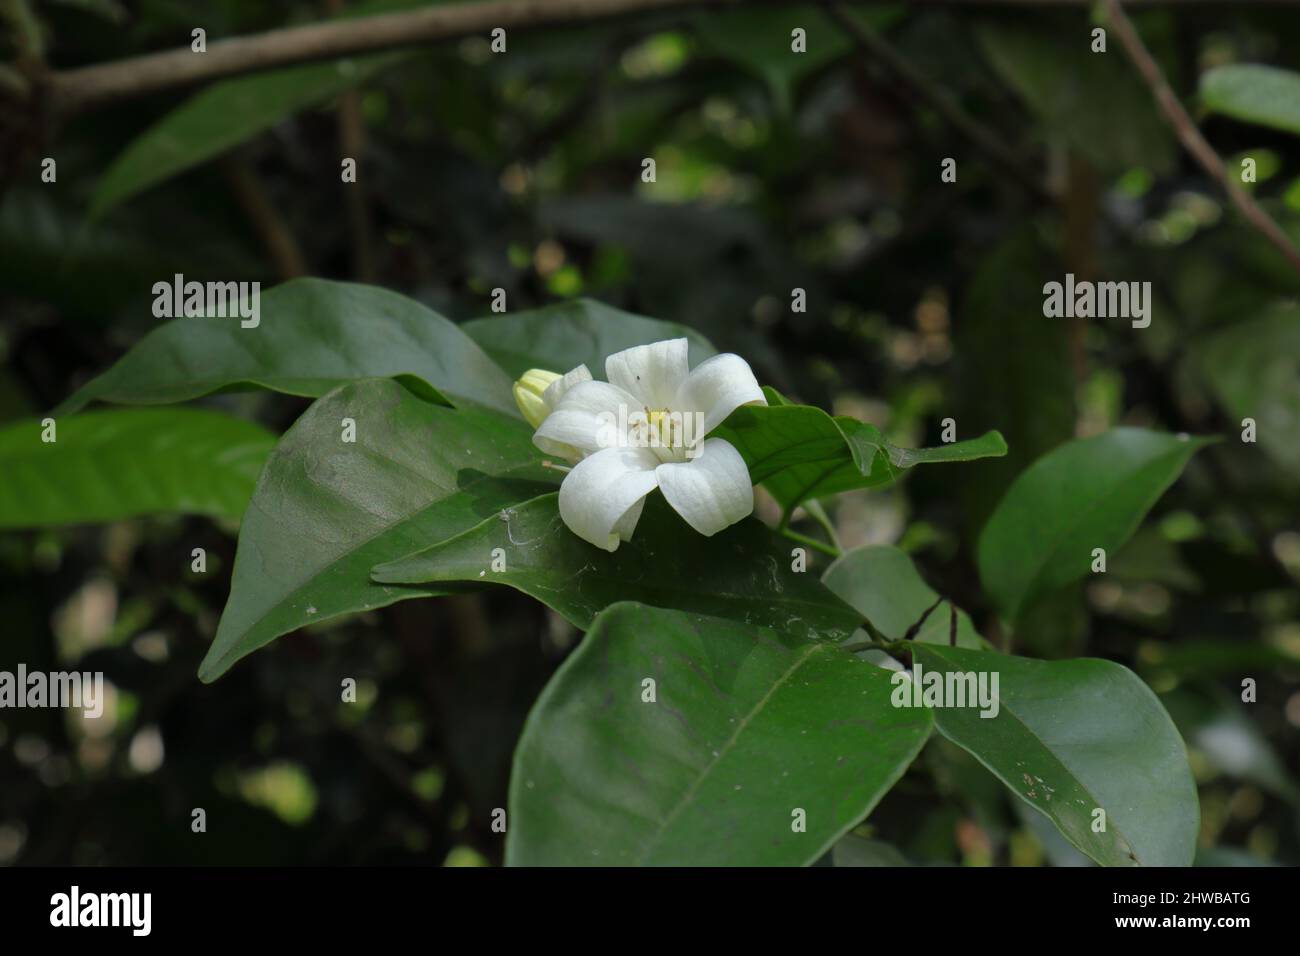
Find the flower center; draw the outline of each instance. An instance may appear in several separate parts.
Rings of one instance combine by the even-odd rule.
[[[650,431],[658,437],[663,445],[670,447],[680,443],[681,437],[681,419],[678,415],[675,420],[668,408],[653,410],[646,408],[645,410]]]
[[[693,422],[685,422],[686,414],[666,408],[654,409],[643,406],[644,417],[639,416],[633,427],[639,443],[653,450],[662,461],[682,461],[688,457],[687,444],[694,439]]]

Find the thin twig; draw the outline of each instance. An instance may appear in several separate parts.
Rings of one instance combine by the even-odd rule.
[[[874,61],[884,66],[937,112],[962,135],[1011,174],[1015,182],[1027,184],[1041,197],[1050,198],[1050,191],[1037,172],[1032,169],[1007,145],[1005,137],[987,128],[963,109],[948,92],[934,84],[886,41],[838,3],[829,2],[824,5],[828,15],[843,27],[861,50]]]
[[[221,168],[238,204],[248,218],[272,261],[278,278],[283,281],[307,274],[307,265],[300,246],[292,231],[269,198],[263,185],[251,167],[239,156],[229,156],[222,161]]]
[[[935,600],[922,614],[919,619],[910,626],[904,634],[902,639],[906,641],[913,640],[920,631],[931,614],[939,605],[943,600],[942,596],[937,596]]]
[[[374,282],[376,275],[373,248],[373,230],[368,201],[363,161],[366,148],[366,131],[360,90],[354,88],[341,93],[338,103],[338,126],[339,142],[343,157],[352,159],[356,165],[356,182],[341,184],[344,192],[351,249],[353,278],[361,282]],[[333,17],[343,13],[344,0],[326,0],[326,9]]]
[[[1103,0],[1109,20],[1127,54],[1150,89],[1158,105],[1185,148],[1210,176],[1220,182],[1237,208],[1250,224],[1280,250],[1295,269],[1300,272],[1300,252],[1277,223],[1234,179],[1219,156],[1204,137],[1170,86],[1122,7],[1120,0]]]

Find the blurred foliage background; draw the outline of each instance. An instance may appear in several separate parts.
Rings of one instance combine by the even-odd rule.
[[[185,128],[193,165],[90,217],[114,158],[195,91],[162,94],[86,113],[59,129],[31,130],[9,115],[0,243],[0,421],[45,413],[154,326],[151,285],[181,271],[188,279],[280,281],[298,273],[368,281],[409,294],[457,321],[485,316],[496,287],[515,311],[579,295],[697,328],[786,394],[876,423],[901,445],[935,445],[949,416],[963,438],[1000,428],[1010,456],[919,473],[895,488],[837,498],[831,512],[844,545],[894,542],[910,552],[929,581],[998,635],[973,567],[974,536],[1015,474],[1061,441],[1127,423],[1229,438],[1195,458],[1106,576],[1040,604],[1011,649],[1034,657],[1103,656],[1132,666],[1161,696],[1187,740],[1200,788],[1202,863],[1300,862],[1296,775],[1300,767],[1300,311],[1300,275],[1228,206],[1220,189],[1183,153],[1115,40],[1105,55],[1089,52],[1090,12],[1016,5],[852,5],[874,48],[865,50],[818,6],[669,13],[510,35],[502,56],[481,36],[351,64],[234,81]],[[0,864],[351,863],[494,864],[502,855],[490,812],[504,805],[510,757],[528,707],[580,634],[536,603],[505,589],[397,605],[281,638],[208,687],[194,677],[225,600],[236,529],[198,518],[162,518],[0,535],[0,668],[103,670],[112,688],[106,718],[89,723],[60,710],[0,711]],[[1295,135],[1198,111],[1197,79],[1215,65],[1257,61],[1300,70],[1300,8],[1172,3],[1133,15],[1142,35],[1232,171],[1244,155],[1257,160],[1256,198],[1300,238],[1300,153]],[[863,829],[921,863],[1072,865],[1084,860],[967,755],[937,736]],[[195,25],[216,40],[340,14],[338,2],[53,0],[35,5],[49,65],[65,69],[188,44]],[[1153,323],[1043,318],[1042,285],[1065,275],[1153,283]],[[307,402],[260,393],[206,399],[283,431]],[[1000,148],[984,150],[953,124],[954,111]],[[1251,413],[1262,425],[1258,444],[1240,442],[1240,419]],[[359,707],[339,703],[341,678],[359,680]],[[340,156],[358,158],[358,185],[340,183]],[[57,157],[57,183],[41,183],[39,157]],[[808,31],[808,54],[790,54],[792,27]],[[190,573],[192,548],[208,549],[208,574]],[[1239,701],[1244,677],[1258,681],[1258,703]],[[208,834],[190,832],[194,807],[207,810]],[[939,182],[944,158],[957,159],[957,183]],[[656,182],[641,182],[643,158],[656,159]],[[794,288],[807,290],[807,312],[791,311]]]

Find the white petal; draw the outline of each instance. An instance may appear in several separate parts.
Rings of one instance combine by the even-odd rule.
[[[766,404],[766,399],[748,363],[738,355],[727,353],[711,357],[695,368],[682,384],[674,407],[686,411],[702,411],[704,415],[703,434],[707,434],[737,408],[746,404]]]
[[[542,400],[549,411],[553,411],[558,405],[563,396],[571,389],[578,384],[594,380],[591,374],[584,364],[578,366],[554,381],[546,388],[542,395]]]
[[[750,515],[753,510],[753,489],[748,470],[740,453],[728,442],[717,438],[704,441],[698,457],[683,463],[667,463],[659,465],[656,472],[660,489],[671,506],[697,531],[708,537]]]
[[[622,388],[638,398],[642,404],[652,411],[669,408],[688,373],[688,342],[684,337],[631,348],[608,356],[606,360],[606,375],[609,382]]]
[[[613,530],[622,541],[630,541],[643,510],[646,499],[643,497],[625,513],[615,526]]]
[[[578,463],[562,482],[558,501],[561,518],[576,535],[594,545],[611,552],[616,550],[621,539],[629,541],[646,495],[657,485],[655,470],[658,460],[647,448],[609,448],[596,452]]]
[[[624,421],[630,412],[642,408],[637,399],[617,387],[604,382],[591,381],[577,383],[565,393],[556,407],[537,430],[533,438],[534,444],[544,452],[571,460],[620,443],[622,437],[618,432],[621,407]]]

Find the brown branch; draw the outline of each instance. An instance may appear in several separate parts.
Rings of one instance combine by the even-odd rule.
[[[796,0],[489,0],[485,2],[448,4],[340,22],[327,22],[283,29],[210,43],[206,53],[193,53],[188,47],[51,73],[47,78],[53,108],[64,116],[121,100],[238,75],[295,64],[415,46],[473,35],[484,35],[499,26],[509,31],[605,20],[664,11],[763,3],[790,3]],[[918,4],[965,7],[1011,6],[1058,7],[1085,5],[1090,0],[911,0]],[[1217,3],[1223,0],[1140,0],[1144,5],[1180,6]],[[1300,0],[1242,0],[1238,4],[1296,5]]]
[[[369,170],[364,169],[365,137],[365,124],[360,93],[356,90],[349,90],[340,97],[338,109],[338,126],[340,146],[343,157],[353,159],[357,166],[357,181],[352,183],[342,183],[351,245],[353,279],[362,282],[374,282],[376,274],[374,248],[373,227],[364,178]]]
[[[207,53],[195,53],[186,48],[54,73],[49,78],[54,107],[64,115],[123,99],[275,67],[426,44],[435,41],[487,34],[498,26],[508,30],[606,19],[676,8],[736,5],[742,0],[492,0],[488,2],[444,4],[404,12],[274,30],[262,34],[208,43]]]
[[[1101,184],[1096,171],[1086,159],[1072,151],[1066,157],[1065,185],[1060,197],[1063,231],[1064,258],[1068,268],[1078,281],[1093,281],[1099,273],[1096,248],[1098,225],[1101,214]],[[1068,320],[1067,338],[1076,387],[1082,387],[1086,380],[1088,362],[1086,341],[1088,320],[1076,314]]]
[[[1170,86],[1122,7],[1120,0],[1103,0],[1109,20],[1131,60],[1152,92],[1156,102],[1185,148],[1209,175],[1220,182],[1234,204],[1249,223],[1279,249],[1296,270],[1300,272],[1300,252],[1278,224],[1233,177],[1213,148],[1204,137]]]
[[[374,281],[376,275],[373,248],[373,230],[364,178],[363,161],[366,145],[366,133],[361,94],[358,89],[350,89],[340,95],[338,103],[338,133],[342,157],[353,159],[357,167],[357,181],[353,183],[341,183],[346,208],[352,259],[352,273],[355,280],[368,283]],[[344,0],[326,0],[326,9],[332,15],[336,16],[343,12]]]

